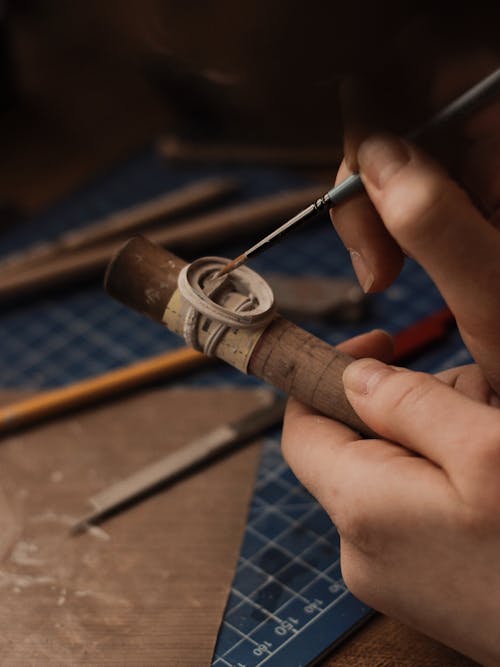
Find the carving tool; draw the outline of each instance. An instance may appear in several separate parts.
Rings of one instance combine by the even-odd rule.
[[[121,506],[145,494],[161,484],[177,479],[180,475],[205,462],[236,447],[238,444],[256,437],[281,421],[283,417],[286,401],[270,390],[260,390],[260,406],[238,421],[220,426],[196,439],[178,450],[143,468],[132,475],[118,482],[91,497],[88,502],[94,507],[92,511],[75,522],[70,530],[74,534],[84,531],[91,523],[103,518]]]
[[[330,209],[339,204],[364,191],[364,187],[359,174],[353,174],[346,179],[258,242],[229,263],[220,271],[220,275],[226,274],[245,263],[248,259],[264,251],[293,229],[314,217],[324,209]],[[442,127],[449,122],[470,112],[494,97],[500,90],[500,67],[445,107],[420,127],[407,135],[410,140],[422,139],[425,135]]]
[[[94,377],[59,388],[38,393],[27,398],[0,407],[0,433],[8,432],[17,428],[27,426],[43,419],[56,416],[72,409],[78,408],[104,398],[113,397],[128,390],[196,368],[210,361],[208,357],[190,348],[183,347]]]

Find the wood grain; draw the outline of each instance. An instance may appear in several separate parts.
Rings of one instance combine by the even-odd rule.
[[[353,637],[341,645],[328,657],[319,663],[317,667],[480,667],[477,663],[432,639],[420,633],[397,621],[381,615],[378,615],[356,633]]]
[[[132,472],[233,417],[243,416],[257,401],[253,390],[156,390],[55,422],[4,440],[0,449],[0,624],[0,664],[5,667],[13,665],[94,665],[200,667],[209,663],[236,564],[260,449],[251,445],[175,484],[108,521],[103,527],[74,538],[68,536],[69,523],[86,509],[86,498]]]
[[[359,418],[352,408],[345,395],[342,379],[343,371],[354,359],[283,318],[277,317],[266,329],[252,355],[248,369],[249,373],[262,379],[322,413],[345,423],[365,435],[374,434]]]
[[[343,422],[365,435],[374,435],[372,431],[361,421],[346,399],[342,381],[342,372],[353,359],[280,316],[264,330],[247,366],[249,372],[304,402],[328,416]],[[183,261],[171,253],[160,248],[139,236],[127,242],[116,254],[106,270],[105,287],[109,294],[133,309],[161,322],[167,305],[176,289],[178,273],[183,265]]]

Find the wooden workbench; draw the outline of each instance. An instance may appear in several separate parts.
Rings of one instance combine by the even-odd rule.
[[[72,540],[67,534],[68,518],[81,513],[85,496],[163,450],[165,439],[157,437],[169,413],[151,413],[152,401],[139,397],[135,413],[127,403],[104,407],[18,435],[0,446],[1,605],[0,665],[56,664],[200,665],[200,654],[214,641],[241,534],[258,454],[254,447],[187,481],[168,494],[160,494],[90,534]],[[40,209],[169,128],[166,102],[150,94],[139,99],[136,88],[128,105],[123,98],[124,84],[115,98],[107,89],[105,113],[91,115],[91,123],[59,124],[57,114],[51,115],[50,105],[13,107],[0,124],[0,138],[3,148],[0,160],[0,196],[29,214]],[[323,663],[328,666],[466,667],[474,663],[394,621],[378,616]],[[191,590],[166,567],[167,560],[183,549],[185,565],[203,575]],[[200,399],[196,414],[209,425],[211,408]],[[187,613],[193,618],[210,617],[210,626],[186,625]],[[132,427],[124,417],[140,414]],[[194,523],[185,524],[184,516],[191,511]],[[185,423],[184,437],[197,425]],[[232,397],[227,397],[227,410],[235,410]],[[185,615],[175,613],[172,596]],[[225,497],[232,497],[230,506],[220,505]],[[173,415],[181,408],[173,401]]]

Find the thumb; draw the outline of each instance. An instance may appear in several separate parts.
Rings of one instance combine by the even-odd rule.
[[[498,410],[472,400],[433,376],[387,365],[374,359],[362,359],[353,362],[345,369],[343,377],[346,396],[359,416],[376,432],[384,437],[424,456],[445,469],[458,468],[463,469],[472,454],[477,454],[478,441],[487,447],[488,443],[498,441],[500,426]]]
[[[500,282],[500,233],[477,210],[465,191],[446,174],[434,161],[412,145],[397,138],[380,136],[367,139],[360,148],[358,157],[363,181],[370,197],[388,230],[395,240],[427,270],[455,315],[465,340],[471,352],[486,373],[491,369],[496,390],[500,388],[500,356],[498,352],[498,332],[500,328],[500,311],[497,286]]]

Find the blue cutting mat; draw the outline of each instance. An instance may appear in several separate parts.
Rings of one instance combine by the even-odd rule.
[[[294,477],[280,455],[278,433],[265,445],[238,566],[217,643],[213,666],[249,667],[259,665],[290,667],[309,664],[370,614],[370,610],[347,591],[340,574],[338,534],[321,508]],[[6,310],[0,316],[0,376],[3,387],[57,387],[181,345],[182,341],[158,325],[134,313],[108,298],[99,286],[92,286]],[[106,213],[208,175],[229,173],[241,177],[246,185],[240,199],[247,199],[302,184],[299,178],[286,172],[263,169],[170,168],[149,150],[108,173],[29,224],[1,239],[0,253],[16,250],[42,237],[48,238]],[[383,327],[394,333],[442,306],[441,299],[423,271],[410,261],[395,285],[384,294],[372,298],[370,316],[357,326],[303,325],[332,344],[367,329]],[[259,271],[274,271],[292,274],[353,275],[347,255],[325,217],[297,232],[251,264]],[[469,361],[457,334],[438,349],[420,358],[416,367],[430,371]],[[222,366],[202,371],[177,384],[190,385],[257,385],[261,382]],[[223,247],[210,250],[218,254],[235,257],[244,247]]]

